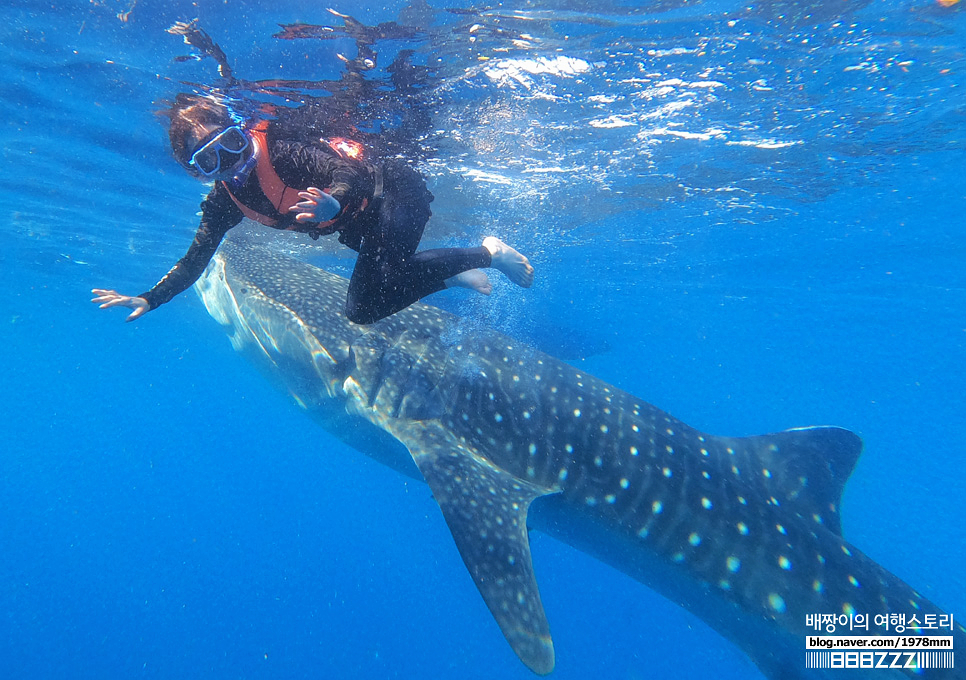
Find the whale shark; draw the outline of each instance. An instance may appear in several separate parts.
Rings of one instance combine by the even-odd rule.
[[[347,280],[249,239],[232,236],[223,243],[196,287],[210,315],[228,329],[231,342],[333,434],[364,454],[428,484],[470,575],[512,650],[533,673],[549,674],[555,666],[554,646],[531,559],[529,530],[541,530],[614,567],[690,611],[744,652],[771,679],[907,676],[941,680],[966,678],[961,668],[933,668],[919,656],[879,653],[874,667],[844,669],[806,663],[806,636],[827,634],[813,616],[906,618],[915,632],[950,637],[960,650],[966,645],[966,628],[842,537],[840,510],[842,490],[863,448],[860,437],[838,427],[806,427],[757,436],[731,437],[703,433],[640,399],[551,356],[421,302],[372,325],[355,325],[344,316]],[[927,620],[948,625],[942,630],[925,630]],[[862,635],[882,634],[874,623]]]

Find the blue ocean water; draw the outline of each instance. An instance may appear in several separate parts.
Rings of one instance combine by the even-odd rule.
[[[966,213],[966,11],[930,2],[507,2],[495,7],[433,3],[420,9],[425,35],[387,43],[385,50],[410,49],[440,73],[434,118],[442,149],[423,166],[437,198],[426,244],[461,244],[495,232],[532,256],[539,280],[526,293],[502,284],[486,301],[448,292],[435,302],[560,356],[708,432],[744,436],[812,424],[837,424],[859,432],[867,446],[843,497],[845,538],[957,617],[966,617],[966,519],[962,510],[966,319],[963,218]],[[279,40],[279,23],[342,24],[319,5],[297,2],[103,1],[4,5],[0,199],[0,338],[4,347],[0,471],[0,676],[7,678],[532,677],[511,653],[468,576],[428,489],[373,463],[333,439],[237,356],[191,292],[133,324],[87,303],[91,287],[114,287],[134,295],[153,285],[190,244],[203,188],[170,158],[156,102],[217,78],[211,61],[175,60],[191,50],[164,30],[176,21],[198,18],[245,78],[338,78],[341,54],[355,56],[352,40]],[[622,574],[544,536],[533,534],[534,561],[555,640],[558,678],[757,677],[745,656],[698,620]],[[398,18],[403,3],[337,5],[369,26]],[[352,259],[329,243],[318,254],[347,271]]]

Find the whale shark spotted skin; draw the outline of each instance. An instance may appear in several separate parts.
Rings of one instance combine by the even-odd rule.
[[[603,560],[688,609],[742,649],[768,678],[883,677],[966,678],[962,669],[833,670],[805,668],[805,636],[820,634],[805,622],[813,614],[916,615],[919,622],[945,613],[842,538],[838,501],[861,450],[861,440],[849,431],[832,427],[803,428],[744,438],[706,435],[637,398],[571,366],[490,330],[465,330],[456,316],[419,303],[373,325],[354,325],[344,317],[347,280],[234,236],[224,242],[197,287],[211,316],[229,328],[234,347],[246,353],[331,432],[362,452],[428,483],[471,576],[514,652],[536,674],[554,670],[554,647],[531,561],[528,526],[539,529]],[[966,649],[966,630],[957,622],[952,630],[922,632],[954,636],[955,649]]]

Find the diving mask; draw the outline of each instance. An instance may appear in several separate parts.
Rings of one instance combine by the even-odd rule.
[[[251,144],[239,125],[234,125],[223,130],[195,151],[190,158],[189,164],[206,177],[210,177],[219,173],[223,168],[227,169],[233,167],[239,160],[242,154]]]

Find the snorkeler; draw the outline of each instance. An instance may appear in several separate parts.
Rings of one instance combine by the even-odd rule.
[[[494,267],[519,286],[530,287],[534,271],[527,258],[495,237],[486,237],[480,247],[435,249],[415,252],[431,213],[429,205],[433,198],[422,176],[400,160],[370,162],[362,145],[347,139],[296,140],[277,134],[272,124],[251,125],[234,121],[227,107],[209,97],[180,94],[166,115],[170,118],[169,137],[175,159],[198,179],[215,183],[202,205],[200,226],[185,256],[150,290],[132,298],[104,288],[91,290],[101,309],[121,306],[133,309],[126,321],[134,320],[165,303],[192,285],[200,277],[227,231],[247,217],[272,228],[309,234],[313,238],[338,233],[340,242],[359,253],[349,284],[345,313],[351,321],[362,324],[374,323],[446,287],[465,287],[489,296],[492,287],[483,268]]]

